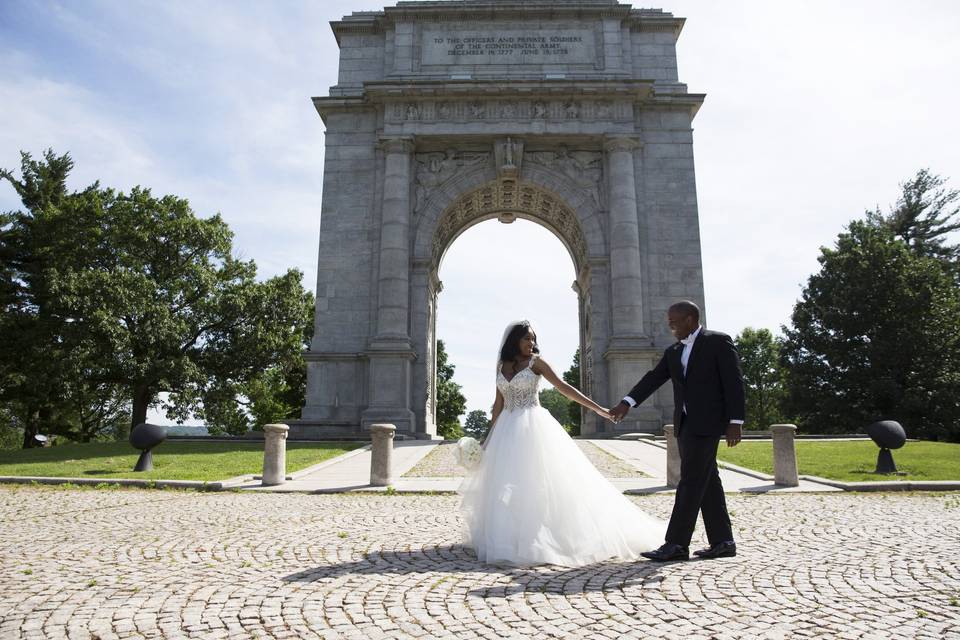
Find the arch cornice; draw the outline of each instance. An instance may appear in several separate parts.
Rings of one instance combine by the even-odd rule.
[[[456,238],[474,224],[506,214],[534,221],[551,230],[568,249],[578,272],[589,264],[590,260],[607,255],[602,211],[590,193],[571,184],[567,176],[546,166],[531,163],[525,164],[519,181],[498,181],[495,169],[486,165],[461,172],[437,188],[430,196],[424,208],[416,217],[416,228],[413,240],[413,260],[429,264],[436,270],[446,251]]]

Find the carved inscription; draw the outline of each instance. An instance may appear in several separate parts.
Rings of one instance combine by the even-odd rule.
[[[421,65],[526,64],[593,64],[596,60],[594,32],[589,29],[553,29],[534,32],[491,28],[471,30],[423,30],[421,44]]]

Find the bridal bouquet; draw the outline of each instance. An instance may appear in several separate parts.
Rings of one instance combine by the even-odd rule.
[[[467,436],[459,439],[456,444],[453,452],[457,464],[464,468],[469,470],[474,468],[479,464],[483,452],[480,444],[476,439]]]

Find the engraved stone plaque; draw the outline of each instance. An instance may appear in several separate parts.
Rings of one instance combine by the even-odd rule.
[[[466,30],[423,29],[421,39],[421,65],[528,64],[593,64],[596,60],[595,33],[589,29],[573,29],[513,30],[491,27]]]

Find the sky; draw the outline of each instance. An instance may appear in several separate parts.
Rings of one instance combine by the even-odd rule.
[[[960,64],[960,3],[952,1],[824,0],[675,0],[633,6],[661,8],[688,19],[677,43],[680,80],[707,97],[693,124],[708,326],[734,334],[749,326],[781,331],[807,278],[816,271],[820,246],[830,246],[847,222],[876,207],[886,210],[896,201],[900,184],[926,166],[960,188],[960,84],[955,81]],[[234,232],[237,256],[256,260],[261,278],[298,268],[310,290],[315,284],[324,150],[324,128],[310,101],[336,83],[338,50],[328,23],[354,11],[379,9],[389,2],[221,0],[99,1],[1,0],[0,13],[0,167],[18,169],[21,149],[39,157],[46,148],[71,154],[76,164],[70,187],[79,189],[94,181],[125,191],[138,184],[187,198],[198,216],[221,213]],[[542,227],[521,220],[509,226],[487,221],[468,230],[451,246],[439,273],[445,285],[438,304],[438,328],[472,409],[488,409],[493,400],[492,371],[501,331],[508,321],[524,317],[535,324],[543,354],[559,373],[568,367],[578,341],[572,262],[560,242]],[[20,208],[12,187],[0,183],[0,211]]]

